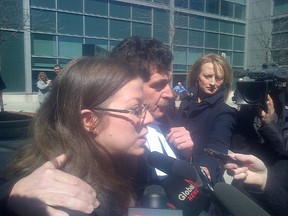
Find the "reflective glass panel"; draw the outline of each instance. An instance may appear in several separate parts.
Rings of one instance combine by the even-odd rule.
[[[170,20],[169,16],[169,12],[162,10],[154,10],[153,29],[153,37],[159,40],[164,43],[168,43],[169,41],[169,20]]]
[[[85,40],[85,43],[88,44],[94,44],[106,50],[108,50],[108,42],[107,40],[95,39],[93,39],[89,38]]]
[[[47,8],[55,8],[55,0],[30,0],[30,2],[31,6],[35,6]]]
[[[220,21],[220,32],[227,33],[233,33],[233,23],[228,21]]]
[[[205,0],[190,0],[190,9],[196,10],[199,11],[204,11],[204,4]]]
[[[138,35],[144,37],[151,37],[151,25],[147,24],[137,23],[132,23],[132,35]]]
[[[178,29],[176,28],[175,30],[174,43],[180,45],[187,45],[188,43],[188,30],[182,29]]]
[[[219,48],[224,49],[232,49],[232,47],[233,37],[229,35],[220,35],[220,43]]]
[[[174,18],[175,22],[175,26],[184,27],[188,27],[188,15],[186,15],[179,13],[175,13]]]
[[[211,48],[218,48],[218,36],[219,38],[218,34],[211,33],[207,33],[206,31],[205,36],[205,46]]]
[[[245,41],[243,37],[234,37],[234,44],[233,49],[235,50],[239,50],[244,51],[244,45]]]
[[[244,62],[244,53],[238,53],[234,52],[233,55],[233,66],[242,66],[243,68]]]
[[[204,29],[204,17],[196,16],[190,16],[189,21],[189,26],[190,28],[199,29]]]
[[[62,57],[78,57],[82,56],[82,42],[83,44],[82,38],[66,37],[60,37],[59,35],[59,56]]]
[[[127,37],[130,36],[130,22],[123,21],[117,20],[110,20],[110,36],[111,38],[115,38],[122,39]]]
[[[84,3],[85,12],[87,13],[101,15],[108,15],[108,1],[106,0],[85,0]]]
[[[234,23],[234,33],[237,34],[241,35],[245,35],[245,24],[239,23]]]
[[[219,14],[220,0],[206,0],[206,12],[215,14]]]
[[[134,20],[147,22],[151,22],[151,19],[152,13],[150,8],[138,6],[133,6],[132,9],[132,19]]]
[[[234,7],[233,9],[234,4],[230,2],[226,1],[222,1],[221,4],[221,15],[231,17],[233,17]]]
[[[82,16],[73,14],[61,13],[59,13],[58,16],[58,32],[61,33],[66,34],[83,35],[83,23]]]
[[[281,15],[279,14],[287,13],[288,11],[288,1],[286,0],[274,0],[274,15]]]
[[[206,24],[205,29],[208,30],[213,31],[217,31],[218,33],[219,29],[219,20],[214,19],[206,18]]]
[[[188,57],[187,61],[189,65],[191,65],[198,59],[203,55],[203,49],[191,48],[188,51]]]
[[[204,32],[198,31],[189,31],[189,44],[190,46],[194,46],[203,47],[204,43],[203,45],[204,41]]]
[[[110,16],[115,17],[130,19],[131,17],[130,6],[128,4],[124,4],[111,1],[110,2]]]
[[[58,9],[71,11],[82,12],[83,12],[83,0],[58,0],[57,2],[58,6]]]
[[[186,8],[188,8],[188,0],[175,0],[175,7]]]
[[[173,55],[174,53],[174,61],[172,61],[176,64],[186,64],[187,62],[187,55],[186,48],[185,48],[174,46]]]
[[[32,34],[31,37],[31,43],[32,51],[31,49],[32,55],[41,56],[57,56],[56,45],[56,37],[51,35],[43,34]]]
[[[245,12],[245,5],[243,5],[235,4],[235,10],[234,17],[240,19],[244,20],[245,18],[246,13]]]
[[[30,18],[31,24],[31,30],[33,31],[52,32],[56,32],[56,13],[51,11],[47,11],[41,10],[31,9],[31,14]]]
[[[108,37],[108,19],[101,18],[95,17],[90,17],[86,16],[85,19],[85,34],[88,36],[107,37],[106,38]]]

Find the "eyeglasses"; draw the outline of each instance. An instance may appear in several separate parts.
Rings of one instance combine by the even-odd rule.
[[[140,118],[143,118],[146,114],[146,112],[149,108],[149,104],[143,104],[143,105],[138,107],[134,109],[118,109],[102,108],[96,108],[93,110],[104,111],[108,111],[122,113],[126,113],[134,115]]]

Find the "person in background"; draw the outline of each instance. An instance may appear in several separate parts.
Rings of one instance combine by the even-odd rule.
[[[226,168],[229,175],[233,176],[234,180],[244,182],[244,189],[248,195],[252,198],[264,209],[271,215],[287,215],[288,201],[288,151],[282,151],[278,156],[276,161],[272,166],[268,166],[263,163],[263,161],[253,155],[249,155],[234,153],[229,154],[229,156],[235,159],[243,162],[243,166],[239,166],[232,162],[225,164],[225,168]]]
[[[86,57],[71,61],[59,75],[49,97],[39,109],[33,118],[32,137],[16,157],[8,174],[7,178],[13,183],[13,179],[23,178],[16,183],[12,190],[3,215],[11,211],[19,215],[49,215],[49,206],[45,206],[39,201],[34,204],[39,206],[33,208],[30,198],[37,184],[31,187],[26,197],[17,196],[22,184],[27,184],[26,176],[31,174],[35,176],[41,167],[47,160],[51,160],[53,164],[57,163],[52,159],[58,157],[67,157],[66,163],[61,167],[62,171],[72,174],[91,185],[93,190],[89,189],[91,194],[85,201],[91,204],[85,211],[94,211],[91,215],[104,216],[108,215],[119,216],[127,215],[128,207],[135,206],[137,202],[135,198],[134,179],[138,159],[144,152],[145,136],[148,132],[147,127],[153,120],[147,105],[143,103],[143,82],[134,68],[119,61],[107,59],[99,59]],[[100,202],[100,207],[94,210],[99,204],[93,197],[96,190],[97,197]],[[16,202],[18,208],[13,208]],[[10,187],[4,184],[5,188]],[[82,194],[75,194],[76,197]]]
[[[173,89],[177,96],[178,101],[179,100],[183,100],[181,99],[186,96],[188,93],[188,92],[183,85],[181,81],[178,81],[177,84]]]
[[[232,80],[232,70],[229,64],[221,55],[215,54],[207,54],[198,59],[192,66],[187,79],[187,88],[189,89],[190,95],[182,99],[178,112],[178,116],[182,117],[182,125],[184,125],[190,133],[194,143],[192,161],[200,165],[213,182],[223,181],[223,176],[224,170],[219,161],[218,160],[208,156],[204,151],[205,148],[213,149],[227,154],[231,141],[232,133],[235,123],[235,115],[237,110],[231,107],[225,103],[228,97],[231,88]]]
[[[38,90],[38,101],[40,105],[43,104],[43,103],[47,98],[49,96],[51,84],[51,80],[49,80],[45,72],[40,72],[38,76],[37,86]]]
[[[61,65],[57,64],[54,66],[54,71],[56,75],[59,75],[62,69]]]
[[[7,88],[6,87],[5,83],[2,78],[1,74],[1,70],[0,73],[0,102],[1,112],[4,112],[4,107],[3,94],[3,90]]]

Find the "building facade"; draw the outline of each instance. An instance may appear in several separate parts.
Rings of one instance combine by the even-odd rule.
[[[95,52],[106,53],[126,37],[136,35],[155,38],[170,46],[174,53],[173,68],[173,79],[175,83],[179,80],[185,83],[186,76],[190,65],[202,55],[210,52],[222,54],[234,68],[243,68],[245,64],[245,40],[247,36],[246,27],[246,9],[248,0],[71,0],[2,0],[0,4],[0,46],[1,72],[7,86],[5,94],[31,95],[36,93],[35,83],[39,72],[44,71],[50,79],[56,78],[52,67],[57,63],[63,66],[72,59],[83,55],[83,46],[94,47]],[[4,16],[9,17],[9,22],[1,22]]]

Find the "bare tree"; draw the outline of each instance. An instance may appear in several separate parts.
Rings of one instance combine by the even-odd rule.
[[[29,17],[24,18],[23,13],[23,1],[21,0],[1,0],[0,3],[0,44],[11,39],[11,37],[15,37],[19,31],[23,31],[23,29]]]

